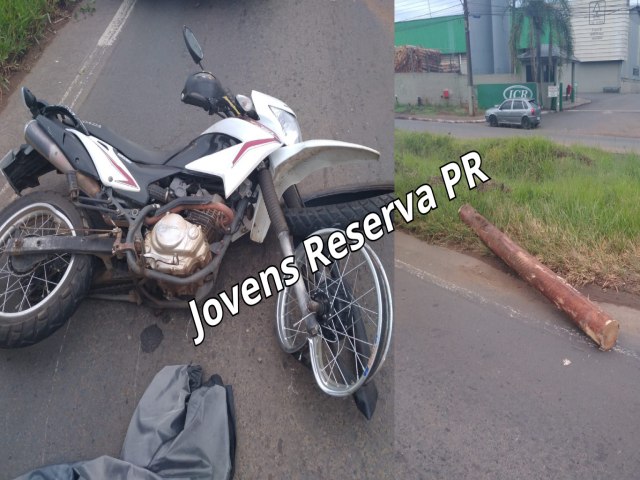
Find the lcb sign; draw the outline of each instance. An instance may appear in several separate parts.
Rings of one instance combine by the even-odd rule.
[[[533,91],[528,87],[524,85],[514,85],[504,89],[503,94],[504,99],[525,99],[534,98]]]
[[[516,84],[481,84],[477,85],[477,89],[478,107],[482,109],[489,108],[501,103],[507,99],[523,99],[536,98],[536,84],[532,82],[528,83]]]

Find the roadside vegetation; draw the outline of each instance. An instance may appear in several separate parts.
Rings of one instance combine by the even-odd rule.
[[[63,14],[66,9],[67,11],[82,0],[0,0],[0,99],[8,87],[10,75],[19,69],[20,61],[31,47],[38,44],[45,35],[47,31]],[[79,10],[82,14],[95,12],[94,0],[86,0]]]
[[[418,216],[412,223],[403,225],[404,229],[429,242],[452,247],[476,254],[490,254],[488,250],[473,232],[458,217],[457,210],[463,203],[470,203],[476,210],[549,267],[575,285],[593,284],[640,294],[640,167],[640,156],[633,154],[617,154],[587,147],[565,147],[541,138],[459,140],[446,136],[396,131],[395,142],[396,172],[396,191],[401,197],[423,183],[429,183],[433,188],[438,208],[424,216]],[[457,198],[449,202],[438,168],[471,150],[477,150],[482,158],[482,170],[491,177],[490,181],[470,192],[463,179],[456,189]]]
[[[8,76],[18,68],[18,62],[31,45],[38,42],[42,37],[47,26],[51,21],[51,15],[55,12],[58,1],[54,0],[0,0],[0,96],[8,84]]]
[[[467,109],[458,105],[449,104],[445,105],[424,104],[419,106],[409,104],[397,103],[395,106],[395,113],[414,115],[434,116],[435,115],[452,115],[465,116],[469,113]]]

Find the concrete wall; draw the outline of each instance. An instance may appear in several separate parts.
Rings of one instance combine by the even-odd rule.
[[[573,13],[571,17],[574,43],[574,56],[582,62],[606,62],[616,60],[626,60],[628,51],[629,9],[629,0],[608,0],[596,3],[595,0],[571,0],[570,4]]]
[[[627,60],[623,63],[622,76],[623,78],[640,80],[640,10],[630,10],[629,32],[628,39],[629,44]],[[638,72],[638,76],[633,74]],[[635,72],[634,69],[638,69]]]
[[[640,93],[640,80],[636,79],[622,79],[621,89],[621,93]]]
[[[442,104],[446,103],[454,105],[468,105],[469,100],[467,82],[467,76],[453,73],[395,73],[395,95],[399,103],[417,104],[417,98],[421,97],[423,101],[433,104]],[[444,89],[449,89],[450,93],[450,97],[448,101],[444,100],[442,96]]]
[[[468,105],[469,98],[467,84],[468,80],[466,75],[443,73],[395,73],[395,95],[399,103],[417,104],[417,97],[421,97],[423,101],[434,104]],[[474,75],[474,84],[491,83],[517,83],[522,81],[522,77],[518,75],[504,74],[500,75]],[[449,89],[450,97],[448,101],[442,98],[443,89]]]
[[[580,63],[576,64],[575,75],[575,80],[578,84],[576,92],[579,96],[582,93],[602,93],[604,87],[621,87],[621,61],[610,61],[608,62],[596,62]],[[566,68],[565,74],[570,80],[570,68]]]
[[[515,75],[506,73],[508,74],[482,75],[474,75],[474,84],[493,83],[518,83],[524,81],[524,75]]]

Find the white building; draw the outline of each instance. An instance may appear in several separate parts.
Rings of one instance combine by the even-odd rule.
[[[635,0],[571,0],[574,55],[579,62],[575,68],[575,77],[578,92],[600,92],[607,91],[640,92],[640,8]],[[565,67],[561,79],[566,84],[570,79],[570,68]]]

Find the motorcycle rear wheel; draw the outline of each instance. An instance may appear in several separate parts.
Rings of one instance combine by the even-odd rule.
[[[49,336],[66,322],[90,287],[92,259],[89,255],[69,254],[52,254],[12,256],[4,252],[4,246],[9,239],[24,238],[30,236],[59,235],[81,235],[77,230],[87,228],[86,220],[69,200],[51,192],[35,192],[19,198],[0,213],[0,348],[16,348],[31,345]]]

